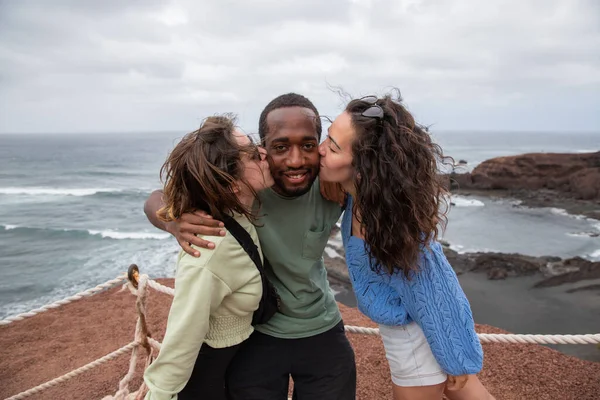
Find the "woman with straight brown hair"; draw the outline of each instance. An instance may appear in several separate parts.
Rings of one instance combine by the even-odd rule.
[[[213,249],[203,249],[200,257],[193,257],[182,250],[178,256],[175,283],[175,293],[160,354],[145,372],[144,379],[149,389],[146,400],[197,399],[225,400],[225,371],[241,344],[253,332],[252,321],[254,311],[258,308],[262,293],[261,275],[255,263],[228,230],[225,236],[210,239],[215,244]],[[226,115],[207,118],[199,129],[185,136],[169,155],[160,172],[164,182],[164,207],[156,213],[160,219],[168,224],[178,220],[183,214],[202,210],[222,221],[232,219],[248,233],[262,256],[254,222],[256,217],[252,208],[256,198],[256,192],[269,187],[273,184],[264,150],[253,144],[249,137],[236,128],[234,116]]]

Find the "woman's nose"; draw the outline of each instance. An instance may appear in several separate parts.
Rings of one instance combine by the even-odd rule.
[[[261,161],[264,160],[266,160],[267,156],[267,152],[265,148],[259,146],[258,149],[260,156]]]
[[[321,156],[325,156],[325,142],[321,143],[318,147],[318,151]]]

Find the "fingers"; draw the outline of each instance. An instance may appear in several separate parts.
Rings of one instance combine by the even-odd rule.
[[[211,236],[225,236],[226,233],[222,222],[214,219],[208,213],[201,211],[183,214],[180,219],[169,223],[167,231],[174,235],[182,249],[187,253],[195,257],[200,257],[200,251],[192,247],[192,245],[200,248],[211,249],[215,249],[215,244],[212,242],[199,237],[196,235]]]
[[[191,240],[187,240],[195,244],[197,244],[194,241],[195,235],[214,236],[225,236],[225,229],[217,227],[209,227],[202,225],[194,225],[187,223],[182,222],[179,227],[179,231],[181,235],[185,235]]]
[[[199,226],[210,227],[215,228],[224,227],[223,222],[213,219],[210,215],[203,211],[195,211],[197,212],[183,214],[180,219],[182,224],[185,223],[192,225]]]
[[[185,241],[181,240],[178,240],[178,242],[182,249],[188,254],[194,257],[198,257],[200,256],[200,252],[191,247],[189,243]]]
[[[182,235],[189,244],[202,248],[209,249],[214,249],[215,246],[213,242],[204,239],[194,235]]]

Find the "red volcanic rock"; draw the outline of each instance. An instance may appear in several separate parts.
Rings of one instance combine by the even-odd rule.
[[[575,154],[541,153],[535,153],[496,158],[485,161],[479,165],[469,174],[452,174],[453,186],[464,189],[535,190],[547,189],[563,193],[577,199],[588,200],[600,199],[600,152],[595,153]]]

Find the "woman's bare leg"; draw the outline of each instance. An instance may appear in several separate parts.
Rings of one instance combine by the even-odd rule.
[[[440,384],[428,386],[404,387],[393,384],[393,396],[394,400],[441,400],[444,389],[446,384],[445,382]]]
[[[444,394],[451,400],[495,400],[494,396],[490,394],[477,377],[476,375],[471,375],[462,389],[454,391],[446,390],[445,389]]]

